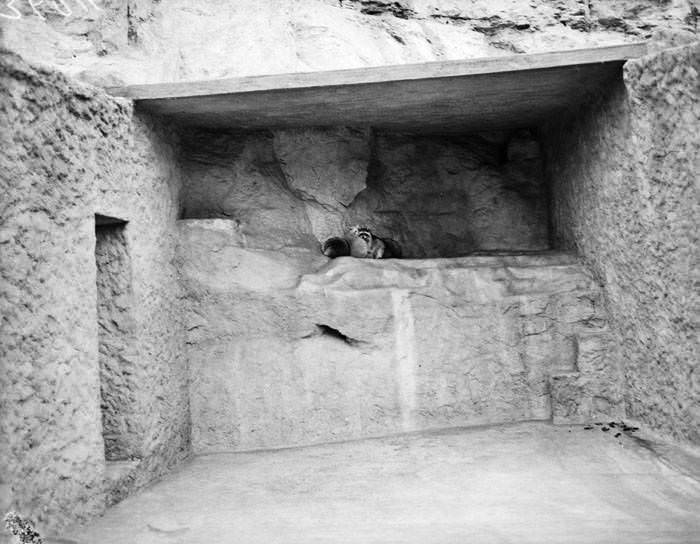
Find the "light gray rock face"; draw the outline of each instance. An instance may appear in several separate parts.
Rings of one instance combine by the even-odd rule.
[[[173,236],[180,181],[169,133],[147,119],[135,119],[127,102],[110,98],[92,87],[68,81],[64,76],[30,66],[12,54],[1,53],[0,66],[0,195],[0,375],[0,506],[34,518],[43,536],[75,520],[83,520],[101,512],[105,505],[105,455],[100,412],[100,380],[95,239],[95,213],[127,220],[124,239],[131,266],[134,372],[129,381],[135,389],[127,395],[135,404],[139,462],[131,483],[142,486],[182,458],[189,444],[187,379],[177,303],[179,290],[172,261],[175,241]],[[112,298],[117,307],[125,301]]]
[[[291,189],[323,205],[332,207],[349,206],[357,195],[366,188],[367,167],[370,154],[369,131],[355,131],[345,128],[320,130],[284,130],[276,131],[273,136],[274,149]]]
[[[698,187],[700,103],[698,97],[700,66],[700,48],[697,43],[627,62],[624,81],[599,108],[545,131],[549,176],[552,182],[553,226],[558,245],[579,251],[604,285],[611,324],[625,367],[627,413],[657,429],[683,441],[700,444],[700,384],[697,367],[700,346],[698,342],[698,218],[700,214]],[[591,364],[599,364],[593,357]]]
[[[394,238],[401,244],[405,256],[414,258],[459,256],[478,250],[539,250],[548,249],[547,203],[538,144],[529,132],[463,137],[446,137],[388,134],[345,129],[318,129],[230,135],[206,132],[191,132],[183,138],[185,187],[183,198],[184,218],[233,218],[246,247],[279,247],[292,245],[316,248],[327,238],[341,235],[350,225],[367,225],[380,236]]]
[[[560,422],[620,416],[621,380],[616,371],[614,351],[601,352],[596,342],[609,340],[598,286],[573,257],[557,254],[449,259],[379,261],[347,258],[329,261],[311,249],[297,248],[274,250],[241,247],[230,220],[181,220],[179,263],[188,299],[187,339],[190,368],[193,449],[196,453],[296,445],[442,427],[549,418],[552,412],[548,385],[552,376],[571,371],[591,386],[570,398],[561,394],[554,408]]]
[[[141,0],[93,2],[101,9],[90,8],[90,0],[37,3],[36,15],[27,2],[14,2],[24,14],[19,20],[2,19],[2,44],[33,60],[49,64],[94,83],[138,83],[220,78],[259,74],[325,70],[440,60],[482,57],[578,48],[647,39],[657,30],[672,28],[688,34],[697,30],[696,0],[636,0],[598,0],[586,2],[575,0],[538,0],[527,2],[515,0],[292,0],[282,2],[272,0],[200,1],[194,7],[190,0]],[[62,4],[71,7],[69,16],[52,13],[52,5]]]
[[[289,186],[273,148],[271,138],[265,133],[233,137],[228,135],[206,132],[191,132],[185,135],[183,147],[186,151],[184,166],[185,185],[182,201],[184,217],[227,217],[232,219],[238,228],[243,239],[254,238],[261,244],[272,247],[291,245],[305,246],[313,243],[311,224],[306,213],[304,201]]]
[[[353,130],[346,128],[311,130],[307,129],[274,131],[273,145],[288,186],[299,198],[303,200],[313,235],[321,241],[333,236],[337,236],[343,232],[343,212],[366,187],[368,165],[370,157],[370,130]]]

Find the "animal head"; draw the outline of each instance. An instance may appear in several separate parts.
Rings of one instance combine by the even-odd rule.
[[[349,236],[355,238],[359,238],[363,240],[368,244],[372,242],[373,235],[370,229],[364,226],[356,225],[349,228],[348,231]]]

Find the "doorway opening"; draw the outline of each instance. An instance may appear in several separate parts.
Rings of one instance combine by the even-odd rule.
[[[137,457],[137,432],[135,418],[136,391],[135,384],[135,325],[132,313],[132,281],[131,262],[125,234],[127,223],[119,219],[95,214],[95,228],[96,242],[95,249],[98,333],[102,425],[106,461],[127,461]]]

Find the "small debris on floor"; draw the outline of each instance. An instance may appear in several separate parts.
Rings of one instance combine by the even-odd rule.
[[[584,425],[583,430],[591,430],[596,426],[600,427],[600,431],[607,432],[613,429],[618,430],[623,432],[618,432],[613,436],[616,438],[620,437],[622,433],[635,432],[640,428],[628,425],[623,421],[615,422],[617,421],[612,421],[607,423],[600,422],[596,422],[591,424]]]

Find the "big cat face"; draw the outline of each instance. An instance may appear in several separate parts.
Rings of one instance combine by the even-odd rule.
[[[361,238],[363,240],[367,243],[370,243],[372,239],[372,233],[368,228],[364,227],[356,226],[352,226],[349,230],[350,235]]]

